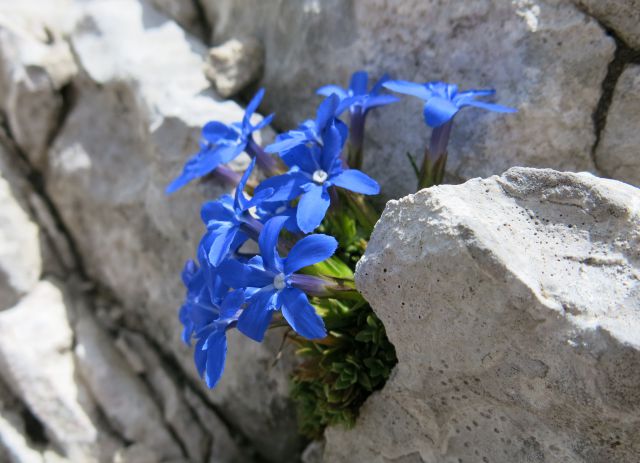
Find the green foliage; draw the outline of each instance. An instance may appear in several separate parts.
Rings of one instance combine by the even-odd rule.
[[[297,404],[299,425],[302,433],[311,438],[319,437],[327,425],[353,426],[360,407],[371,393],[384,385],[397,361],[394,347],[388,340],[382,323],[359,293],[354,292],[339,298],[313,298],[311,302],[323,318],[329,335],[321,340],[311,341],[295,335],[291,338],[298,348],[296,352],[305,360],[293,374],[291,396]],[[342,207],[327,217],[318,231],[335,236],[340,245],[332,259],[305,269],[306,273],[352,280],[355,266],[365,250],[372,227],[370,218],[372,210],[354,212],[355,208],[360,208],[360,198],[343,198]]]

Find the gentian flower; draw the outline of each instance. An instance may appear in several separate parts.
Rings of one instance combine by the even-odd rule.
[[[292,205],[290,201],[263,202],[261,204],[257,205],[256,209],[259,220],[263,223],[272,218],[278,216],[287,217],[287,220],[284,225],[284,228],[290,232],[295,233],[300,233],[301,231],[297,224],[296,215],[297,211],[296,206]]]
[[[273,193],[273,189],[267,188],[257,191],[250,200],[245,197],[243,190],[256,162],[254,158],[236,188],[235,197],[224,195],[218,200],[205,203],[201,209],[201,217],[207,228],[206,232],[201,242],[203,246],[207,249],[209,262],[214,266],[218,266],[229,253],[236,250],[250,237],[257,239],[263,224],[250,215],[249,209],[262,201]]]
[[[189,346],[193,337],[197,339],[194,354],[195,363],[200,376],[205,378],[207,385],[211,388],[215,386],[223,372],[227,349],[226,336],[226,330],[236,324],[239,313],[238,308],[244,301],[244,293],[240,291],[229,292],[229,288],[222,281],[207,261],[204,249],[200,248],[199,253],[200,268],[194,261],[188,261],[185,265],[182,275],[187,292],[185,302],[180,310],[179,318],[184,327],[182,339]]]
[[[382,86],[389,78],[386,74],[374,84],[371,91],[367,91],[368,87],[368,74],[364,71],[357,71],[352,75],[349,88],[344,89],[336,85],[330,85],[324,86],[317,90],[318,94],[327,96],[335,94],[341,99],[336,111],[337,116],[348,108],[350,113],[349,138],[350,149],[349,166],[360,169],[363,159],[363,153],[364,131],[366,116],[369,110],[399,101],[396,96],[380,93]]]
[[[295,148],[307,145],[322,145],[322,137],[324,133],[332,127],[336,127],[343,136],[343,138],[347,136],[348,129],[344,123],[336,118],[336,112],[340,103],[340,98],[336,95],[331,95],[319,105],[315,120],[308,120],[299,125],[297,129],[286,132],[278,135],[275,142],[264,149],[268,153],[279,153],[285,162],[289,152]]]
[[[200,145],[200,151],[187,161],[180,176],[173,181],[166,189],[167,194],[173,193],[194,179],[207,175],[223,164],[228,163],[244,151],[253,157],[257,157],[260,167],[268,171],[274,171],[274,162],[253,140],[252,133],[261,129],[269,124],[273,118],[273,114],[266,117],[255,126],[250,123],[250,119],[259,105],[264,95],[264,89],[260,89],[247,106],[242,122],[238,123],[227,124],[217,121],[211,121],[203,127]]]
[[[256,194],[264,189],[272,189],[274,193],[265,199],[265,203],[276,201],[289,201],[299,196],[300,200],[297,206],[296,219],[299,228],[305,233],[310,233],[321,223],[330,205],[329,187],[334,186],[366,195],[378,194],[380,190],[378,183],[359,170],[353,169],[343,169],[340,157],[343,141],[337,127],[330,127],[323,135],[323,146],[298,147],[282,159],[292,168],[285,174],[266,179],[256,188]]]
[[[459,92],[457,85],[437,81],[421,84],[398,80],[394,80],[382,83],[385,88],[401,93],[410,95],[424,100],[423,116],[426,124],[433,128],[429,148],[425,152],[419,177],[419,188],[440,184],[443,180],[447,156],[446,152],[454,117],[460,109],[466,106],[470,106],[501,113],[512,113],[518,110],[496,104],[474,100],[479,96],[487,96],[495,93],[494,89],[474,90]]]
[[[323,321],[309,302],[306,294],[298,286],[297,281],[300,276],[305,283],[312,277],[294,273],[303,268],[325,260],[332,256],[337,246],[337,241],[332,237],[320,234],[305,236],[293,246],[286,258],[280,258],[277,249],[279,234],[287,217],[275,217],[266,223],[259,237],[259,247],[261,255],[255,257],[245,264],[233,259],[223,262],[220,267],[221,276],[224,282],[235,288],[251,291],[252,295],[248,298],[246,307],[239,316],[237,326],[242,333],[259,342],[263,340],[265,332],[269,325],[274,311],[281,310],[284,317],[292,328],[300,335],[309,339],[325,338],[326,332]]]

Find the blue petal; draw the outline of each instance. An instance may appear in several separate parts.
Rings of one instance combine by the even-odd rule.
[[[269,115],[264,117],[261,121],[252,128],[252,131],[256,131],[261,129],[270,124],[274,118],[274,114],[273,113]]]
[[[319,106],[317,112],[315,123],[316,129],[318,133],[322,132],[332,118],[334,118],[336,110],[340,101],[339,95],[334,94],[330,94]]]
[[[223,225],[210,230],[207,233],[211,235],[212,239],[210,243],[210,247],[208,251],[208,258],[211,265],[218,266],[228,255],[233,241],[238,230],[238,226],[230,225]]]
[[[278,254],[277,249],[278,241],[280,232],[284,224],[287,220],[287,217],[278,216],[270,219],[266,222],[259,236],[259,249],[263,260],[264,268],[273,272],[278,273],[282,271],[282,260]]]
[[[249,124],[249,120],[260,104],[265,92],[264,88],[260,88],[246,107],[245,114],[243,118],[243,125]]]
[[[202,205],[200,213],[202,221],[206,226],[209,222],[216,221],[221,221],[236,222],[236,217],[232,205],[233,205],[233,201],[229,195],[225,195],[215,201],[211,201],[207,202]]]
[[[320,166],[327,173],[331,171],[336,159],[339,159],[343,144],[343,140],[339,131],[336,126],[331,126],[323,133],[323,146],[321,151]]]
[[[297,166],[303,171],[311,173],[320,168],[317,160],[318,156],[319,148],[316,144],[310,147],[303,144],[304,145],[299,145],[290,150],[285,153],[281,154],[281,159],[290,167]]]
[[[277,137],[275,142],[264,148],[265,152],[270,153],[276,153],[285,152],[307,141],[307,137],[302,131],[293,130],[280,135]]]
[[[289,324],[297,333],[306,338],[311,339],[320,339],[326,337],[326,330],[322,319],[316,312],[314,308],[308,301],[306,294],[297,288],[286,288],[281,293],[281,297],[283,301],[282,313]]]
[[[353,72],[350,83],[350,88],[354,95],[363,95],[367,93],[368,79],[368,73],[364,71],[358,71],[354,73]]]
[[[197,370],[200,377],[203,377],[206,366],[207,355],[206,351],[202,348],[208,337],[201,337],[196,343],[194,350],[194,362]]]
[[[513,113],[517,112],[517,109],[496,104],[483,102],[479,101],[469,100],[471,101],[464,101],[460,103],[460,106],[470,106],[479,108],[495,112],[506,113]]]
[[[338,130],[340,134],[342,141],[342,143],[343,147],[347,139],[349,134],[349,129],[347,125],[341,120],[339,119],[335,119],[334,124],[334,125]]]
[[[388,89],[396,92],[405,94],[417,97],[424,100],[427,100],[433,96],[433,94],[424,84],[420,84],[406,81],[398,80],[391,80],[386,82],[381,85]]]
[[[319,88],[316,92],[317,94],[325,96],[329,96],[332,94],[336,94],[341,100],[347,97],[347,92],[342,88],[336,85],[327,85]]]
[[[234,128],[228,125],[218,121],[213,121],[206,123],[202,130],[202,137],[209,142],[213,144],[218,143],[221,139],[230,140],[236,140],[239,135]]]
[[[251,174],[256,162],[255,156],[251,161],[249,165],[246,169],[240,181],[236,187],[235,194],[235,201],[234,205],[235,209],[239,211],[243,211],[247,210],[250,206],[248,204],[249,201],[245,198],[243,193],[246,184]]]
[[[262,342],[266,331],[270,323],[272,317],[274,305],[272,299],[275,299],[276,295],[275,291],[271,290],[267,291],[260,291],[254,295],[250,301],[248,306],[239,317],[237,329],[250,338],[258,342]]]
[[[453,102],[448,99],[437,97],[433,97],[426,102],[423,109],[423,113],[426,124],[434,128],[438,127],[452,119],[459,110],[459,109]]]
[[[284,273],[288,275],[310,265],[326,260],[333,255],[337,247],[337,243],[336,239],[330,236],[322,234],[313,234],[305,237],[298,241],[292,248],[284,261]]]
[[[194,276],[198,270],[198,265],[192,260],[190,259],[186,261],[181,274],[181,277],[184,285],[187,286]]]
[[[496,93],[495,89],[473,89],[462,92],[458,93],[455,98],[456,102],[461,99],[473,98],[479,96],[488,96],[492,95]]]
[[[262,288],[273,283],[273,276],[267,272],[255,266],[244,264],[234,259],[228,259],[219,265],[220,275],[224,282],[231,287],[239,289],[249,287]]]
[[[368,195],[374,195],[380,193],[380,188],[377,182],[362,172],[356,169],[347,169],[336,176],[330,179],[331,184],[357,193]]]
[[[375,96],[379,94],[379,93],[382,89],[384,83],[390,81],[390,77],[389,75],[385,73],[374,85],[371,90],[370,93],[371,96]]]
[[[365,101],[364,106],[364,112],[374,108],[391,104],[399,101],[399,98],[392,95],[377,95],[375,96],[371,96]]]
[[[221,305],[220,318],[224,320],[227,319],[234,319],[238,311],[245,302],[245,292],[243,289],[240,289],[229,292],[224,299]]]
[[[206,367],[205,380],[208,387],[211,388],[215,387],[222,375],[224,369],[227,352],[227,344],[226,335],[224,330],[216,331],[209,336],[206,342]]]
[[[264,190],[269,189],[273,189],[273,194],[264,200],[266,202],[289,201],[299,196],[302,192],[301,187],[310,182],[310,179],[300,172],[298,171],[290,171],[288,173],[268,178],[261,182],[261,184],[256,188],[255,193],[256,195]]]
[[[298,204],[297,215],[297,222],[300,229],[305,233],[309,233],[319,226],[325,216],[326,212],[330,205],[330,198],[328,193],[323,186],[313,184],[309,184],[308,191],[302,195]]]

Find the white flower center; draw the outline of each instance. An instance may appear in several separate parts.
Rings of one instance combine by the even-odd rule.
[[[322,184],[327,180],[328,176],[328,174],[323,170],[319,169],[314,172],[312,176],[312,180],[316,183],[318,184]]]
[[[286,278],[284,274],[280,273],[275,276],[273,281],[273,285],[276,290],[281,290],[285,288],[286,286]]]

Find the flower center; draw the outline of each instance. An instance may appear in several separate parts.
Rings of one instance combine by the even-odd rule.
[[[285,288],[286,286],[286,278],[284,274],[280,273],[275,276],[273,281],[273,285],[276,290],[281,290]]]
[[[314,172],[312,176],[312,180],[317,184],[322,184],[327,180],[328,176],[328,174],[323,170],[319,169]]]

